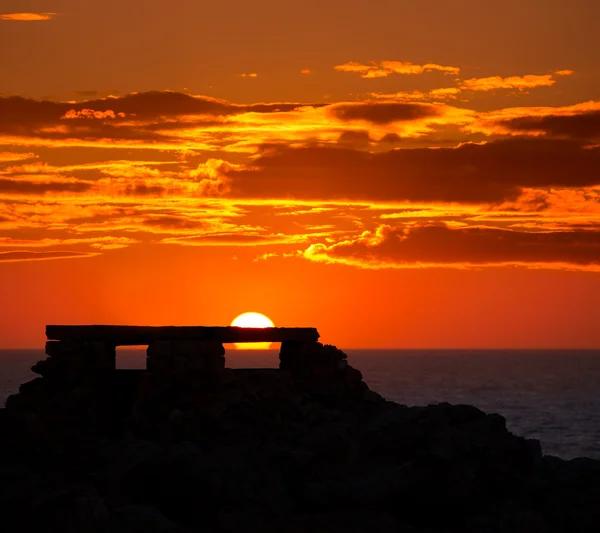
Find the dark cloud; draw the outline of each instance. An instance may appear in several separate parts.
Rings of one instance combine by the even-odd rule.
[[[175,131],[199,124],[205,127],[221,124],[217,118],[249,112],[260,113],[289,112],[306,104],[298,103],[260,103],[249,105],[237,105],[214,99],[167,91],[151,91],[131,94],[120,97],[97,98],[79,102],[58,102],[45,100],[39,101],[18,96],[0,97],[0,133],[21,137],[32,137],[51,140],[70,139],[92,140],[105,139],[164,142],[172,141],[173,137],[156,130]],[[183,116],[197,116],[192,122],[175,119]]]
[[[247,112],[266,113],[290,111],[308,104],[294,103],[260,103],[249,105],[237,105],[210,98],[169,91],[148,91],[150,92],[134,93],[119,97],[98,98],[79,102],[58,102],[45,100],[41,101],[16,96],[0,97],[0,124],[15,122],[28,123],[50,123],[58,120],[71,110],[80,111],[87,109],[98,111],[110,111],[132,115],[139,119],[155,119],[162,116],[169,117],[184,115],[220,115],[224,116]]]
[[[363,130],[359,131],[346,131],[341,133],[337,141],[339,145],[350,147],[359,148],[367,148],[372,141],[368,131]]]
[[[348,121],[361,120],[380,125],[389,124],[395,122],[413,121],[433,117],[440,116],[440,110],[435,106],[426,104],[406,103],[396,103],[366,102],[368,103],[350,104],[341,104],[333,105],[330,109],[330,113],[338,119],[344,121]]]
[[[0,179],[0,193],[9,194],[39,194],[65,192],[76,193],[82,193],[91,189],[93,185],[89,183],[79,182],[38,182],[23,180],[14,180]]]
[[[600,111],[591,111],[574,115],[558,115],[536,116],[521,117],[504,120],[495,121],[495,123],[512,131],[525,133],[543,131],[547,136],[560,137],[567,137],[575,139],[585,139],[589,140],[600,139]]]
[[[581,265],[600,265],[600,231],[574,231],[530,233],[488,228],[469,228],[451,229],[443,224],[402,229],[382,225],[377,232],[367,236],[363,235],[355,240],[329,246],[320,245],[305,255],[310,258],[327,258],[358,265],[371,266],[380,264],[392,266],[398,266],[422,263],[429,264],[472,264],[479,265],[505,263],[563,263]]]
[[[196,220],[182,217],[166,215],[164,216],[155,215],[155,216],[148,217],[142,221],[142,225],[155,228],[159,228],[167,230],[179,230],[198,229],[210,226],[207,222],[200,220]]]
[[[402,142],[402,138],[396,133],[389,133],[380,139],[379,143],[384,144],[391,144],[393,145],[398,144]]]
[[[529,138],[513,138],[484,144],[464,144],[455,148],[429,148],[399,149],[374,154],[337,146],[294,148],[273,148],[253,161],[253,169],[226,171],[226,176],[232,179],[232,194],[243,197],[314,199],[342,199],[382,201],[424,201],[495,202],[516,198],[524,187],[582,187],[600,183],[600,149],[587,149],[576,141]]]
[[[163,186],[157,185],[151,185],[143,183],[137,183],[133,184],[127,185],[123,192],[125,195],[132,196],[162,196],[169,192],[177,192],[174,190],[169,190]]]

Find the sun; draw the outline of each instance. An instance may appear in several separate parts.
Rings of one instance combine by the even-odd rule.
[[[231,323],[231,326],[241,327],[260,328],[274,327],[274,323],[266,316],[260,313],[252,312],[246,312],[236,317]],[[234,343],[235,348],[244,350],[249,349],[266,350],[270,348],[272,343],[266,342],[260,342],[258,343]]]

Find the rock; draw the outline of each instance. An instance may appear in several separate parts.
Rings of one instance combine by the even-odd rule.
[[[43,495],[31,503],[31,513],[27,519],[29,530],[38,530],[47,532],[74,533],[94,533],[104,531],[108,518],[108,512],[107,507],[95,488],[87,483],[81,485],[67,486]]]
[[[141,504],[137,505],[127,505],[117,509],[111,521],[110,530],[116,533],[175,533],[182,530],[179,526],[149,504]]]
[[[135,532],[197,531],[248,532],[290,531],[461,532],[595,532],[600,521],[600,462],[583,458],[567,461],[543,456],[538,441],[517,437],[507,430],[504,418],[467,405],[437,404],[412,408],[387,401],[365,384],[360,371],[351,367],[344,352],[310,338],[283,342],[280,369],[225,370],[221,342],[155,342],[148,348],[148,371],[107,371],[110,365],[111,346],[72,340],[48,344],[49,358],[34,367],[43,376],[23,385],[0,412],[0,502],[7,510],[4,515],[21,523],[20,531]]]
[[[32,396],[36,396],[45,392],[46,385],[46,381],[41,378],[36,378],[28,382],[24,383],[19,386],[19,392],[23,395]]]

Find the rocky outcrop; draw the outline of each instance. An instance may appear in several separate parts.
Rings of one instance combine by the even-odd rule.
[[[586,459],[568,461],[543,456],[538,442],[515,436],[507,430],[503,417],[470,406],[445,404],[411,407],[388,402],[369,388],[341,350],[312,341],[282,342],[281,369],[225,369],[221,343],[158,343],[149,347],[147,371],[107,371],[110,351],[98,345],[76,348],[97,355],[76,369],[76,350],[52,352],[47,363],[37,367],[43,377],[24,385],[0,413],[0,505],[6,531],[115,532],[375,532],[596,532],[600,523],[600,462]],[[63,380],[59,368],[70,368]]]

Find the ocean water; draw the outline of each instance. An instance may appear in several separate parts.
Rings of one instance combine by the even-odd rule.
[[[498,412],[506,418],[508,428],[515,434],[540,440],[544,453],[568,459],[581,456],[600,458],[600,351],[554,350],[345,350],[352,366],[361,370],[370,387],[388,399],[407,405],[425,405],[438,402],[463,403],[474,405],[487,412]],[[0,405],[4,405],[7,396],[18,391],[18,385],[37,376],[29,370],[35,362],[45,357],[42,350],[0,350]],[[276,351],[252,351],[228,350],[226,356],[228,368],[278,367],[278,355]],[[145,352],[141,350],[118,349],[117,365],[122,368],[145,368]]]

